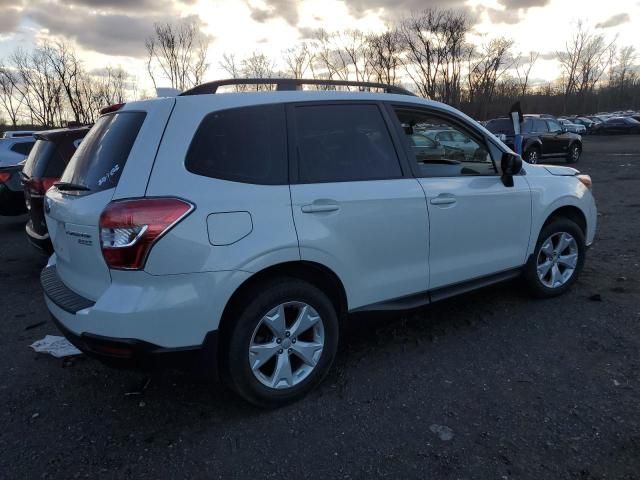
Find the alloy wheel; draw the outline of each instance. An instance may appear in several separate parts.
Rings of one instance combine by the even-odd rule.
[[[580,154],[580,149],[577,145],[573,147],[571,153],[571,158],[573,162],[577,162],[579,160]]]
[[[325,341],[325,332],[322,319],[315,309],[306,303],[293,301],[280,304],[264,315],[256,327],[251,338],[248,354],[248,359],[251,370],[257,380],[267,387],[275,389],[286,389],[291,388],[299,384],[313,372],[321,358]]]
[[[537,257],[537,270],[538,278],[543,285],[548,288],[558,288],[566,284],[572,277],[577,267],[579,254],[577,242],[573,236],[566,232],[558,232],[553,234],[544,241]]]
[[[528,152],[527,161],[532,164],[536,164],[538,160],[538,154],[537,150],[533,149]]]

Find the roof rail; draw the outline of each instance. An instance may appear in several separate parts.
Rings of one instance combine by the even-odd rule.
[[[365,89],[374,88],[382,89],[387,93],[415,96],[412,92],[401,87],[394,86],[381,83],[369,82],[363,82],[343,80],[309,79],[273,78],[243,78],[239,79],[229,79],[210,82],[199,85],[178,95],[183,96],[210,94],[216,94],[218,87],[232,85],[275,85],[277,91],[289,91],[302,90],[302,85],[329,86],[349,86],[358,87],[361,91]]]

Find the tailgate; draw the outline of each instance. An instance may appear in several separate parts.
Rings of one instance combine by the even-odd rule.
[[[143,196],[161,136],[174,104],[174,99],[164,99],[128,104],[120,110],[101,116],[77,149],[64,172],[57,187],[52,188],[47,192],[45,202],[45,216],[52,244],[56,254],[57,273],[64,284],[73,291],[93,301],[97,300],[111,283],[111,274],[102,254],[99,226],[102,212],[113,198]]]

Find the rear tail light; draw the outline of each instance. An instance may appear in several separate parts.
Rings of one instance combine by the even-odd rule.
[[[154,243],[175,225],[189,214],[195,208],[191,203],[177,198],[144,198],[128,200],[116,201],[110,203],[101,214],[100,223],[100,237],[103,256],[108,266],[113,269],[138,270],[143,268],[147,257]]]
[[[44,178],[32,178],[27,181],[27,185],[31,194],[36,195],[44,195],[48,189],[52,187],[59,179],[57,178],[46,177]]]
[[[0,172],[0,183],[4,183],[8,181],[10,179],[11,175],[11,173],[9,172]]]

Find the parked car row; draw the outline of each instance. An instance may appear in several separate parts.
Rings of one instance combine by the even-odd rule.
[[[58,181],[83,137],[88,133],[90,126],[77,128],[67,128],[36,132],[7,132],[0,141],[0,146],[5,142],[11,142],[12,146],[5,147],[4,155],[0,152],[0,173],[0,215],[12,216],[29,213],[25,228],[29,242],[49,254],[53,252],[44,216],[43,203],[45,193],[54,183]]]
[[[82,351],[111,365],[142,366],[188,359],[201,370],[216,374],[241,397],[260,406],[275,407],[297,399],[319,384],[332,365],[339,341],[340,325],[350,312],[411,308],[521,275],[534,295],[547,298],[565,292],[576,281],[595,235],[597,214],[589,177],[567,167],[526,164],[486,129],[449,106],[418,98],[397,86],[375,85],[386,93],[325,91],[302,91],[302,84],[372,86],[366,83],[266,78],[260,82],[278,85],[275,91],[218,95],[215,90],[229,81],[201,85],[176,97],[134,102],[105,109],[44,199],[44,217],[54,252],[41,276],[47,307],[62,333]],[[540,148],[540,155],[560,154],[577,161],[569,146],[581,147],[580,136],[563,131],[555,120],[527,116],[532,131],[528,148]],[[33,155],[24,170],[25,185],[59,175],[42,170]],[[38,139],[57,142],[61,132]],[[28,191],[32,211],[37,197]]]
[[[587,134],[636,134],[640,133],[640,113],[632,111],[623,111],[611,113],[599,113],[595,115],[577,116],[570,116],[565,119],[575,124],[580,124],[585,126]]]
[[[583,146],[581,135],[569,131],[556,119],[550,116],[534,115],[525,115],[521,128],[522,140],[522,158],[529,163],[539,163],[542,159],[555,158],[564,158],[569,163],[576,163],[580,158]],[[513,149],[515,135],[512,120],[505,117],[487,121],[485,127],[500,138],[506,145]]]

